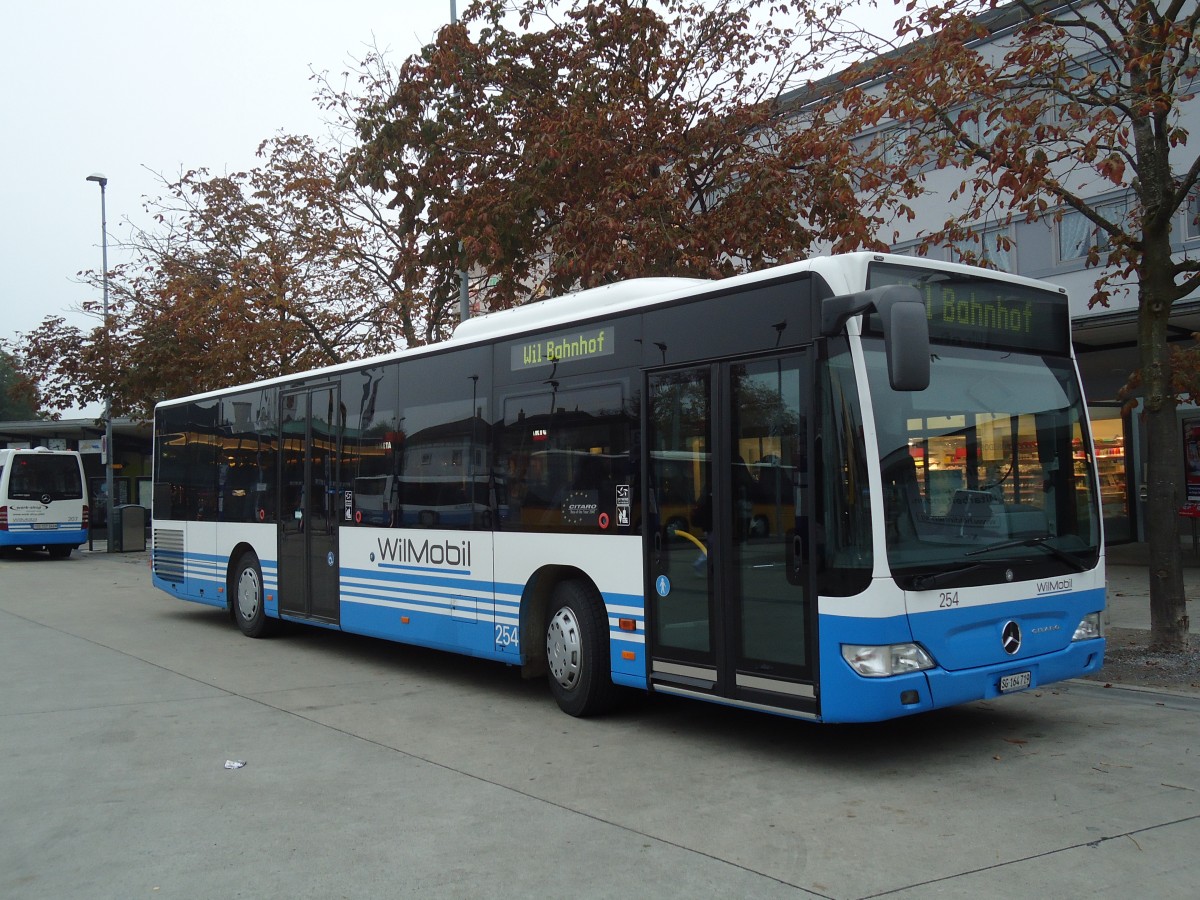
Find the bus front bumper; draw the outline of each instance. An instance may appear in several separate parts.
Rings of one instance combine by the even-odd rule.
[[[1071,643],[1061,650],[1022,659],[955,671],[940,668],[883,678],[866,678],[854,672],[839,657],[835,665],[836,672],[822,681],[821,719],[826,722],[866,722],[879,721],[1037,689],[1061,681],[1094,673],[1102,669],[1106,646],[1105,638],[1094,638]]]

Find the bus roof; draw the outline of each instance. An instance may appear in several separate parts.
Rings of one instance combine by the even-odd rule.
[[[720,293],[809,271],[822,274],[835,294],[851,292],[854,283],[864,283],[867,264],[885,261],[922,268],[969,273],[1044,289],[1047,283],[1003,272],[925,258],[893,255],[868,250],[818,257],[719,279],[706,279],[675,277],[637,278],[571,293],[481,315],[459,325],[447,341],[406,349],[311,370],[161,401],[155,408],[220,396],[228,393],[295,382],[299,378],[332,375],[394,360],[419,356],[550,328],[571,325],[579,321],[652,307],[686,297],[698,297],[708,293]]]

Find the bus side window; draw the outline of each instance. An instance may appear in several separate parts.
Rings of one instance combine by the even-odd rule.
[[[504,417],[498,454],[507,482],[508,502],[505,517],[507,527],[529,531],[613,532],[630,527],[634,484],[630,445],[633,417],[625,408],[623,385],[615,383],[564,388],[556,391],[504,398]],[[617,512],[617,486],[621,486],[623,512]]]

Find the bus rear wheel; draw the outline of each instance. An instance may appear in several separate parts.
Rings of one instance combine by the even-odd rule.
[[[249,637],[256,638],[266,636],[272,621],[266,616],[263,601],[263,579],[258,559],[253,552],[245,552],[239,558],[235,567],[232,582],[231,599],[233,616],[241,632]]]
[[[617,697],[616,686],[611,682],[607,620],[602,601],[593,587],[578,580],[564,581],[555,588],[546,630],[546,649],[550,689],[560,708],[569,715],[583,717],[600,713],[612,707]]]

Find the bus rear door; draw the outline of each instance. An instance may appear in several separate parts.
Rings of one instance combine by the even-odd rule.
[[[338,521],[341,497],[338,478],[343,414],[340,407],[338,386],[329,385],[286,392],[281,397],[281,492],[279,538],[279,606],[282,616],[309,619],[331,624],[340,623]]]

